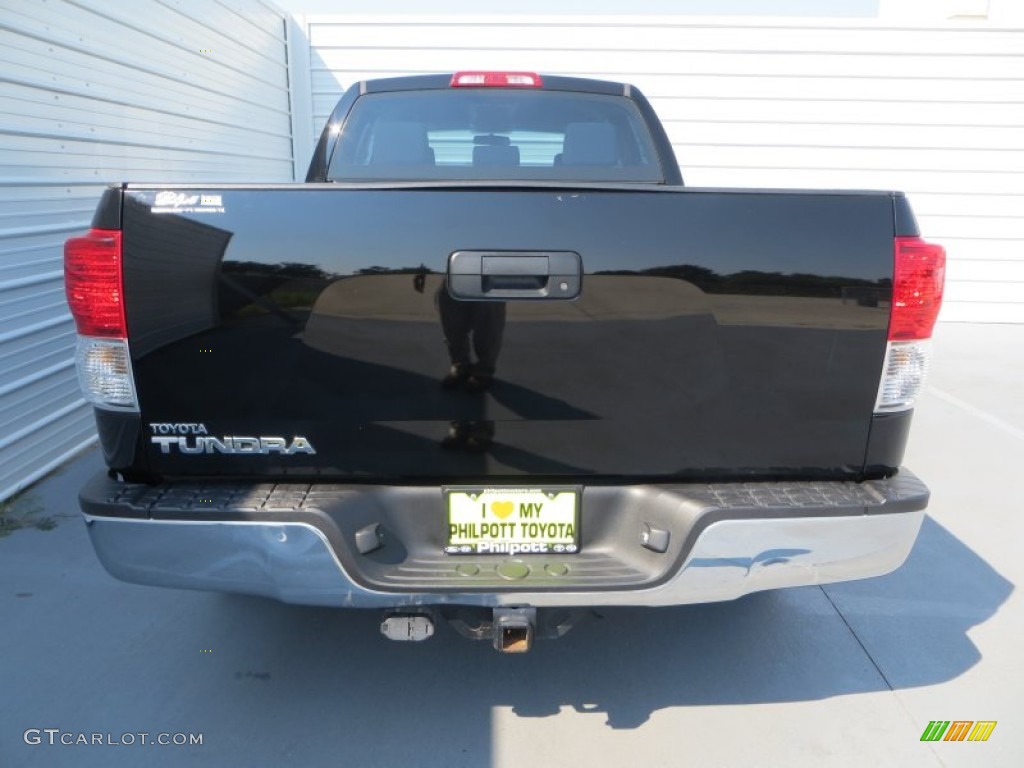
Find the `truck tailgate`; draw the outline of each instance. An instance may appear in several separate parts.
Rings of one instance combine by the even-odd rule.
[[[306,185],[177,189],[127,185],[122,206],[125,306],[141,416],[101,413],[101,432],[119,433],[121,467],[159,475],[220,475],[461,482],[499,478],[719,479],[808,477],[857,478],[862,473],[886,342],[893,263],[894,205],[890,194],[629,189],[467,188],[376,189]],[[485,302],[451,297],[449,273],[453,253],[468,254],[463,264],[493,264],[471,280],[493,289]],[[442,386],[451,364],[450,349],[494,364],[490,387]],[[546,278],[530,266],[576,257],[581,265],[578,286],[554,273]]]

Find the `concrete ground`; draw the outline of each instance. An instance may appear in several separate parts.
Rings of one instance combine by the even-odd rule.
[[[488,646],[463,640],[446,626],[428,644],[392,645],[377,635],[378,614],[293,607],[255,598],[154,589],[119,583],[102,571],[74,505],[76,490],[102,463],[95,451],[86,453],[19,499],[8,518],[37,524],[0,532],[0,766],[356,766],[621,766],[1024,765],[1024,602],[1015,585],[1024,579],[1024,513],[1015,491],[1024,464],[1024,326],[942,325],[937,332],[932,385],[918,408],[906,462],[933,488],[929,516],[907,565],[890,576],[856,583],[758,594],[731,603],[652,610],[601,610],[558,642],[542,642],[526,657],[498,656]],[[123,734],[202,733],[202,746],[102,744],[50,746],[45,729],[129,741]],[[920,742],[927,723],[936,720],[997,720],[988,742]],[[25,743],[27,729],[38,729],[38,744]]]

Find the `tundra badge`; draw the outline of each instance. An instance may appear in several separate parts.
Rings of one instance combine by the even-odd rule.
[[[303,436],[293,436],[291,440],[278,436],[235,436],[211,437],[204,423],[151,423],[150,426],[154,434],[151,438],[151,443],[159,446],[162,454],[172,454],[172,448],[183,454],[213,454],[268,455],[272,453],[291,455],[302,453],[312,455],[316,453],[311,443]]]

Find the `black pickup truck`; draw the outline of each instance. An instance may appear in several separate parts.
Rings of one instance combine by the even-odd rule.
[[[526,650],[535,634],[558,636],[586,606],[680,604],[731,599],[753,591],[882,575],[903,563],[920,528],[929,491],[900,464],[942,294],[945,252],[921,240],[908,201],[895,192],[685,188],[670,143],[646,99],[630,85],[519,72],[464,72],[361,82],[347,90],[322,133],[305,184],[123,184],[106,190],[89,233],[66,242],[67,296],[80,336],[76,362],[109,469],[86,485],[79,499],[97,555],[111,575],[133,583],[260,594],[293,603],[383,609],[382,633],[394,640],[429,637],[439,617],[505,651]]]

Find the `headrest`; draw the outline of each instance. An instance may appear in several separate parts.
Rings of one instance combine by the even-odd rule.
[[[520,155],[519,148],[515,146],[501,145],[479,145],[473,147],[473,166],[495,166],[518,167],[520,163]]]

